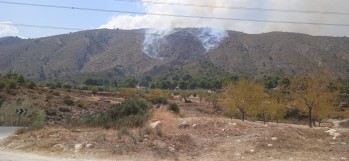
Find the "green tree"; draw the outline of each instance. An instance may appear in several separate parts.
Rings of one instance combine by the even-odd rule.
[[[143,78],[140,82],[140,86],[147,87],[149,87],[150,84],[152,80],[153,79],[149,76],[147,76]]]
[[[136,79],[137,78],[131,77],[127,77],[122,80],[121,81],[119,84],[119,87],[124,88],[135,88],[138,82]]]

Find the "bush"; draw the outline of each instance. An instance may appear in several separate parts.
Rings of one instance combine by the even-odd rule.
[[[122,129],[118,131],[117,135],[119,139],[122,139],[122,136],[128,136],[132,135],[128,128],[125,127],[123,128]]]
[[[4,89],[6,85],[4,82],[0,82],[0,90]]]
[[[73,106],[74,105],[74,101],[73,100],[69,98],[65,98],[63,102],[64,103],[69,106]]]
[[[73,86],[69,84],[65,84],[64,83],[63,88],[67,89],[71,89],[72,87]]]
[[[27,126],[27,128],[23,129],[22,132],[36,130],[43,128],[45,124],[46,115],[45,111],[37,107],[32,106],[29,102],[21,101],[23,102],[13,103],[8,103],[6,102],[1,106],[0,111],[0,125],[3,126],[17,126],[18,124],[18,119],[19,115],[16,113],[16,109],[21,106],[28,107],[27,109],[27,113],[25,115],[21,114],[20,126]]]
[[[179,113],[179,108],[177,104],[173,103],[172,102],[169,106],[169,110],[175,112],[175,113]]]
[[[77,103],[76,103],[79,108],[86,108],[84,104],[81,100],[78,100]]]
[[[142,99],[136,98],[128,98],[122,103],[117,105],[113,105],[106,111],[100,114],[98,118],[95,120],[89,119],[89,125],[96,126],[101,126],[105,128],[109,128],[112,127],[116,128],[127,127],[138,127],[143,126],[147,119],[146,116],[147,113],[150,109],[152,107],[151,104],[146,101]]]
[[[153,104],[161,104],[165,105],[169,103],[168,102],[166,98],[164,97],[156,97],[158,98],[154,98],[150,100]]]
[[[8,88],[11,89],[15,89],[17,86],[16,82],[12,81],[8,84]]]
[[[29,89],[34,89],[36,86],[35,82],[31,81],[30,81],[27,86]]]

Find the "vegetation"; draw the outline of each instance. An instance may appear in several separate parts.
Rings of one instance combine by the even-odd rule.
[[[34,130],[41,129],[45,124],[46,112],[40,109],[41,108],[36,107],[29,102],[27,101],[20,101],[18,102],[11,102],[13,103],[8,102],[4,102],[0,107],[0,125],[3,126],[27,126],[27,130]],[[25,114],[18,115],[15,110],[19,108],[25,108],[28,112]]]
[[[337,100],[338,95],[335,88],[331,88],[330,83],[331,85],[331,80],[329,75],[327,74],[316,72],[318,73],[312,73],[305,77],[300,77],[292,81],[291,85],[291,89],[294,97],[294,104],[298,107],[303,111],[307,113],[309,120],[309,127],[312,127],[312,125],[316,120],[320,123],[322,119],[327,118],[329,113],[329,111],[333,110]]]
[[[170,96],[170,93],[166,91],[158,89],[150,89],[152,90],[145,92],[147,93],[144,93],[143,97],[154,104],[161,104],[165,105],[169,103],[168,102],[167,100]]]
[[[224,89],[223,100],[222,104],[223,104],[227,113],[231,118],[235,115],[236,111],[239,111],[244,122],[246,115],[251,115],[257,111],[258,110],[263,110],[259,108],[262,103],[264,98],[265,98],[264,94],[264,90],[263,86],[251,80],[244,79],[240,79],[237,83],[238,84],[228,83]]]
[[[150,103],[142,99],[134,97],[126,99],[123,103],[116,105],[112,105],[107,111],[100,113],[99,117],[97,119],[91,118],[89,118],[86,122],[88,125],[93,126],[98,126],[108,128],[112,128],[133,127],[142,127],[147,119],[147,114],[148,112],[151,108],[152,107]]]
[[[270,91],[268,94],[268,105],[270,109],[270,111],[269,109],[270,115],[277,123],[286,116],[287,110],[287,105],[290,100],[290,94],[282,90],[277,90],[275,91]]]
[[[175,112],[175,113],[179,113],[179,108],[177,104],[173,103],[172,102],[169,106],[169,110]]]
[[[128,77],[113,81],[109,81],[102,79],[87,79],[82,86],[76,85],[70,81],[69,83],[59,82],[54,83],[48,82],[45,86],[51,89],[44,88],[36,82],[31,80],[27,80],[19,74],[13,73],[8,73],[0,78],[0,90],[6,91],[6,93],[14,96],[19,93],[25,88],[42,93],[49,91],[46,95],[45,101],[49,104],[55,102],[51,99],[62,97],[58,88],[69,89],[69,93],[72,88],[85,90],[90,89],[93,95],[97,96],[105,91],[110,91],[126,99],[123,103],[113,106],[105,111],[101,111],[97,116],[86,116],[82,119],[74,118],[69,116],[72,112],[72,107],[66,107],[75,105],[81,109],[87,109],[87,104],[80,100],[74,102],[68,95],[64,96],[62,103],[68,106],[58,108],[60,112],[64,112],[66,115],[67,124],[94,126],[109,128],[134,127],[139,127],[143,125],[147,118],[147,112],[152,107],[147,101],[159,106],[161,104],[166,105],[173,96],[180,96],[181,100],[187,103],[191,103],[190,96],[198,97],[200,102],[205,101],[214,108],[217,113],[223,111],[230,117],[235,117],[243,119],[260,120],[264,122],[272,120],[278,122],[286,118],[307,119],[310,127],[314,126],[316,122],[321,123],[324,119],[330,118],[331,114],[337,114],[335,110],[347,111],[342,108],[347,106],[349,101],[349,92],[348,81],[343,79],[331,80],[329,75],[321,73],[314,73],[304,76],[291,79],[281,75],[270,75],[254,79],[229,75],[221,77],[224,73],[209,75],[207,78],[200,78],[185,72],[181,69],[177,69],[152,77],[147,76],[139,81],[135,77]],[[5,97],[0,96],[0,106],[3,102],[3,114],[12,104],[4,101]],[[170,103],[167,108],[175,113],[179,113],[179,109],[178,104]],[[16,120],[4,120],[7,115],[1,114],[2,124],[13,124]],[[135,87],[138,82],[142,86],[148,86],[156,89],[142,88],[120,88],[123,87]],[[217,75],[217,80],[211,77]],[[210,81],[216,81],[216,85]]]

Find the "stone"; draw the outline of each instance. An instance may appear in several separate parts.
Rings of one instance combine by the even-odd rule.
[[[269,144],[266,146],[271,147],[273,146],[273,144]]]
[[[157,121],[155,122],[150,124],[150,127],[155,128],[156,128],[162,125],[162,122],[161,121]]]
[[[186,122],[185,121],[183,122],[177,127],[182,128],[188,128],[190,125]]]
[[[92,144],[86,144],[85,146],[87,149],[94,148],[94,145]]]
[[[174,147],[169,147],[169,149],[172,153],[173,152],[176,150]]]
[[[75,152],[77,152],[81,150],[83,146],[82,144],[75,144],[74,146]]]
[[[279,138],[276,137],[272,137],[271,140],[275,141]]]

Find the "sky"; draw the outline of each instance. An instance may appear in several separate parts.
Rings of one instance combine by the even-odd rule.
[[[274,31],[292,32],[296,32],[314,35],[339,36],[349,36],[349,0],[190,0],[125,0],[134,2],[128,2],[117,0],[105,0],[101,1],[89,0],[10,0],[2,1],[0,0],[0,37],[11,36],[18,36],[24,38],[35,38],[67,33],[76,31],[72,30],[49,29],[30,27],[22,27],[15,24],[62,27],[84,29],[82,30],[104,28],[136,29],[143,28],[154,28],[160,30],[166,30],[181,27],[208,27],[217,29],[241,31],[246,33],[255,34]],[[72,9],[65,9],[18,5],[2,3],[1,2],[12,2],[38,4],[99,9],[149,13],[147,14],[114,13],[108,12],[86,11]],[[295,12],[265,12],[253,10],[242,10],[232,9],[229,7],[263,8],[268,9],[331,12],[339,12],[343,14],[310,14]],[[315,25],[280,23],[255,22],[251,21],[236,21],[236,19],[261,20],[296,22],[336,24],[341,24],[344,26],[322,25]],[[207,18],[190,18],[167,16],[163,16],[163,14],[172,15],[180,15],[196,17],[205,17]],[[218,19],[209,19],[208,17],[223,18],[226,20]],[[191,5],[177,5],[179,4],[193,4]],[[162,15],[153,15],[153,13],[157,13]],[[161,3],[149,3],[149,1]]]

